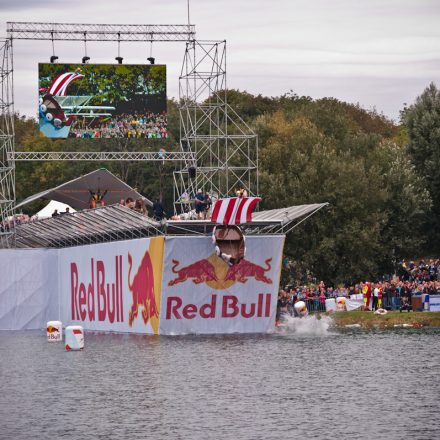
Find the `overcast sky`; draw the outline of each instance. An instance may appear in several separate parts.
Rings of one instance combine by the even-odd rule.
[[[411,103],[432,80],[440,87],[440,0],[190,0],[191,22],[196,25],[197,39],[227,39],[228,87],[270,96],[278,96],[290,91],[315,98],[333,97],[360,105],[368,109],[375,109],[396,120],[404,103]],[[0,0],[1,21],[0,34],[6,35],[6,21],[31,21],[54,22],[148,24],[185,24],[187,20],[186,0],[50,0]],[[49,42],[18,40],[14,43],[15,91],[15,109],[21,113],[36,116],[38,62],[47,62],[53,51]],[[168,64],[168,95],[178,97],[178,74],[184,51],[184,43],[157,43],[152,47],[156,62]],[[76,42],[55,42],[55,50],[60,62],[79,62],[84,52],[83,44]],[[92,62],[114,62],[117,50],[117,43],[90,43],[87,50]],[[126,63],[143,63],[149,55],[149,45],[145,43],[125,43],[120,49]]]

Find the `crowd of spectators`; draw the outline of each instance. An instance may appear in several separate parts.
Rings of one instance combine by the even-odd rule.
[[[146,204],[144,199],[143,198],[139,198],[135,200],[133,198],[129,197],[126,199],[121,199],[120,204],[140,213],[146,215],[148,214]]]
[[[25,223],[36,220],[37,219],[34,215],[34,217],[30,217],[26,214],[17,214],[13,217],[9,218],[9,219],[2,222],[0,222],[0,232],[8,232],[12,230],[16,226],[14,225],[19,225]]]
[[[372,305],[373,310],[378,308],[379,304],[384,308],[390,310],[398,310],[404,305],[411,304],[413,297],[424,294],[435,295],[440,295],[440,259],[432,259],[428,261],[421,260],[417,263],[413,261],[408,262],[404,260],[398,264],[396,275],[385,277],[382,281],[372,282],[362,282],[336,287],[328,286],[322,281],[318,283],[306,285],[289,285],[280,291],[278,297],[278,313],[288,312],[292,314],[294,303],[301,300],[305,302],[309,311],[325,311],[325,300],[329,298],[346,297],[362,294]]]
[[[132,115],[126,114],[121,114],[115,115],[108,119],[95,123],[91,123],[85,119],[80,120],[78,119],[72,127],[69,136],[79,138],[138,138],[159,139],[167,138],[167,117],[166,112],[156,113],[148,112],[144,114],[136,113]]]

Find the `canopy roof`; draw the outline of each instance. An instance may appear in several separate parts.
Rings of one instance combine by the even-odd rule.
[[[329,204],[326,202],[324,203],[312,204],[292,206],[284,208],[255,212],[253,213],[251,222],[240,225],[242,229],[246,234],[264,233],[287,233],[298,224],[318,211]],[[210,233],[215,225],[209,220],[167,220],[167,232],[172,234],[191,233]]]
[[[16,226],[15,231],[16,246],[20,248],[59,248],[89,244],[146,237],[152,235],[159,235],[160,224],[147,216],[119,204],[100,208],[83,210],[75,213],[33,221]]]
[[[58,248],[138,238],[165,234],[170,235],[204,235],[211,234],[215,224],[208,220],[168,221],[163,225],[147,216],[119,204],[101,208],[81,210],[75,213],[21,224],[15,227],[15,241],[17,247],[26,248],[38,247],[49,248]],[[252,221],[240,226],[246,235],[257,234],[270,234],[287,233],[329,203],[302,205],[254,213]]]
[[[96,193],[99,191],[101,195],[106,194],[103,198],[106,205],[119,203],[121,199],[125,200],[130,197],[134,200],[143,198],[149,206],[152,206],[152,202],[133,189],[106,169],[99,169],[90,173],[72,180],[54,188],[39,193],[29,197],[24,200],[15,207],[18,208],[40,198],[54,200],[68,205],[77,210],[85,209],[89,208],[92,193]]]

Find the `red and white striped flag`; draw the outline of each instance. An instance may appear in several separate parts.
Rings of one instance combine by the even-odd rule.
[[[68,72],[59,75],[55,77],[50,86],[48,92],[53,96],[66,96],[67,88],[72,82],[76,80],[84,77],[84,75],[74,72]]]
[[[252,219],[252,212],[256,205],[262,198],[256,197],[245,197],[241,198],[233,197],[234,198],[219,199],[214,206],[211,221],[220,224],[236,225],[250,222]]]

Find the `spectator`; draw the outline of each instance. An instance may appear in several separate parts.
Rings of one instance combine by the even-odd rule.
[[[79,138],[146,138],[150,139],[167,138],[167,116],[165,111],[157,113],[150,112],[129,114],[117,114],[105,120],[98,118],[94,119],[78,118],[72,127],[69,136]]]
[[[126,206],[131,209],[134,209],[135,205],[135,204],[134,200],[130,197],[129,196],[126,200],[125,205]]]
[[[203,199],[204,205],[203,218],[205,219],[209,219],[210,217],[210,210],[212,203],[212,202],[211,198],[208,192],[206,192]]]
[[[205,209],[204,196],[201,189],[199,189],[195,197],[195,207],[196,213],[199,219],[203,218],[204,213]]]
[[[159,221],[163,220],[165,216],[164,209],[162,204],[158,198],[156,198],[155,203],[154,201],[153,206],[154,218]]]

